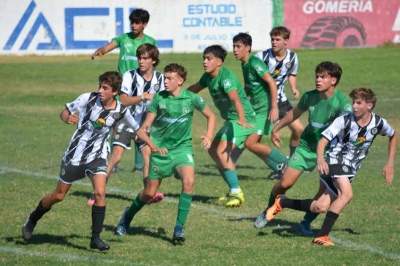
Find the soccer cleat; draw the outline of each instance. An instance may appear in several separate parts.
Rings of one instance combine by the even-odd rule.
[[[234,193],[230,192],[228,195],[227,204],[226,202],[226,207],[237,207],[244,203],[245,202],[244,195],[241,189],[240,190],[238,193]]]
[[[281,178],[281,174],[280,176],[279,172],[275,171],[273,172],[271,172],[268,176],[267,178],[270,179],[279,179]]]
[[[93,206],[95,201],[95,196],[93,192],[87,201],[87,205],[92,206]]]
[[[92,238],[90,244],[90,248],[93,249],[97,249],[101,251],[109,250],[110,248],[111,247],[100,238],[99,237],[97,238]]]
[[[324,235],[326,236],[321,236],[317,237],[312,240],[312,244],[316,245],[329,246],[333,246],[335,245],[328,236]]]
[[[229,197],[230,193],[230,192],[226,193],[225,195],[218,198],[219,201],[227,201]]]
[[[280,206],[281,199],[286,198],[284,195],[278,195],[275,200],[274,204],[269,208],[267,209],[265,219],[269,222],[275,218],[275,217],[282,209],[281,204]]]
[[[262,229],[264,227],[268,224],[268,222],[265,217],[266,217],[266,215],[267,209],[265,209],[257,218],[254,223],[254,227],[258,229]]]
[[[177,244],[182,245],[186,238],[185,233],[184,235],[182,226],[175,226],[174,229],[173,239],[172,239],[174,244],[176,245]]]
[[[156,192],[152,199],[151,199],[146,203],[148,204],[157,203],[161,201],[164,197],[164,194],[159,192]]]
[[[36,225],[37,224],[34,224],[30,218],[31,213],[30,213],[27,219],[22,228],[22,235],[25,240],[29,240],[32,236],[32,234]]]
[[[129,208],[130,207],[126,207],[119,221],[116,229],[115,234],[120,236],[128,234],[127,233],[127,229],[129,228],[129,224],[127,224],[126,218],[126,214]]]
[[[314,234],[312,230],[311,231],[311,226],[309,222],[305,220],[302,220],[300,223],[300,224],[298,232],[299,235],[308,236],[313,236]]]
[[[132,171],[132,172],[137,173],[143,173],[143,168],[140,168],[134,167]]]
[[[117,165],[113,167],[112,172],[113,173],[118,173],[119,169],[118,170],[118,165]]]

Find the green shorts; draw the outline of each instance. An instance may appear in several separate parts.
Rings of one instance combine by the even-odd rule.
[[[239,148],[243,148],[244,144],[244,142],[249,135],[256,132],[255,128],[242,128],[242,126],[238,124],[237,125],[237,120],[233,121],[225,121],[222,127],[217,133],[214,139],[225,140],[234,144]]]
[[[157,153],[152,154],[150,158],[149,173],[148,177],[151,179],[159,179],[169,177],[173,175],[175,169],[177,169],[182,166],[190,166],[195,167],[193,153],[192,149],[188,148],[183,149],[178,149],[170,151],[165,155],[161,155]]]
[[[311,152],[299,146],[299,148],[298,146],[290,159],[288,166],[294,169],[301,171],[307,171],[312,172],[315,168],[317,164],[317,155],[315,152]]]
[[[273,126],[268,118],[268,114],[257,114],[256,117],[256,122],[255,126],[256,134],[259,135],[270,135],[272,131]]]

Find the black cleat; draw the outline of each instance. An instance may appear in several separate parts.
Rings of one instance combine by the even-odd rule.
[[[31,215],[30,213],[25,223],[22,228],[22,235],[25,240],[29,240],[32,236],[32,234],[36,225],[31,221],[30,216]]]
[[[176,245],[177,244],[182,245],[186,238],[183,232],[183,228],[180,226],[175,226],[174,229],[173,239],[172,239],[174,244]]]
[[[92,239],[90,243],[90,248],[93,249],[97,249],[101,251],[109,250],[110,248],[110,247],[107,243],[103,242],[103,240],[99,238],[94,238],[96,239]]]

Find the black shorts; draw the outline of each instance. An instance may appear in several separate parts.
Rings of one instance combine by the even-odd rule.
[[[135,144],[139,149],[146,145],[147,144],[140,139],[139,138],[135,140],[136,136],[135,131],[126,125],[121,123],[122,124],[119,124],[117,129],[117,133],[114,137],[114,140],[112,144],[113,146],[116,145],[123,147],[125,149],[130,150],[131,148],[131,141],[134,140]]]
[[[287,113],[292,109],[293,109],[293,107],[287,99],[286,101],[278,103],[279,117],[279,119],[282,119],[286,114]]]
[[[107,165],[108,167],[107,160],[106,160],[102,158],[98,158],[89,163],[85,165],[75,166],[76,165],[67,164],[63,161],[61,162],[60,177],[60,181],[67,184],[71,184],[76,181],[84,178],[90,174],[102,174],[107,175]]]
[[[329,165],[329,171],[328,175],[322,174],[324,175],[320,175],[320,179],[332,193],[336,196],[338,196],[338,192],[335,186],[334,187],[333,179],[342,178],[344,177],[349,179],[351,183],[354,178],[356,174],[356,173],[352,167],[345,165],[339,164],[335,164],[333,165]]]

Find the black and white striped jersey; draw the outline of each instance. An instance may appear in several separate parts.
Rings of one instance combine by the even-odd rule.
[[[134,120],[128,108],[117,101],[115,109],[109,110],[104,109],[96,91],[91,93],[86,93],[81,95],[74,101],[66,104],[66,108],[72,113],[79,112],[79,121],[77,129],[71,139],[68,147],[63,157],[63,161],[68,164],[75,165],[84,165],[92,161],[96,158],[102,158],[107,159],[108,155],[107,145],[107,141],[111,131],[115,124],[122,119],[133,129],[136,130],[140,127]]]
[[[164,75],[158,71],[154,70],[152,79],[150,81],[146,81],[140,74],[138,69],[134,69],[124,73],[122,82],[121,93],[127,94],[129,96],[140,96],[146,93],[155,93],[164,90]],[[145,119],[144,115],[147,111],[149,105],[151,101],[146,101],[139,102],[139,103],[131,107],[132,112],[136,121],[140,123]]]
[[[356,171],[360,168],[361,162],[366,156],[373,141],[378,134],[384,136],[390,137],[394,135],[394,129],[388,124],[386,120],[373,113],[369,124],[364,127],[360,127],[354,119],[354,114],[348,113],[335,119],[334,121],[322,134],[325,138],[331,142],[327,157],[328,164],[341,164],[351,166]]]
[[[284,90],[284,84],[290,75],[296,76],[298,68],[298,59],[296,53],[286,48],[286,55],[283,60],[279,61],[274,57],[273,52],[271,48],[268,49],[257,53],[254,55],[262,60],[263,60],[268,67],[271,75],[275,80],[277,84],[278,92],[277,96],[278,100],[278,104],[282,102],[287,101],[287,97]]]

